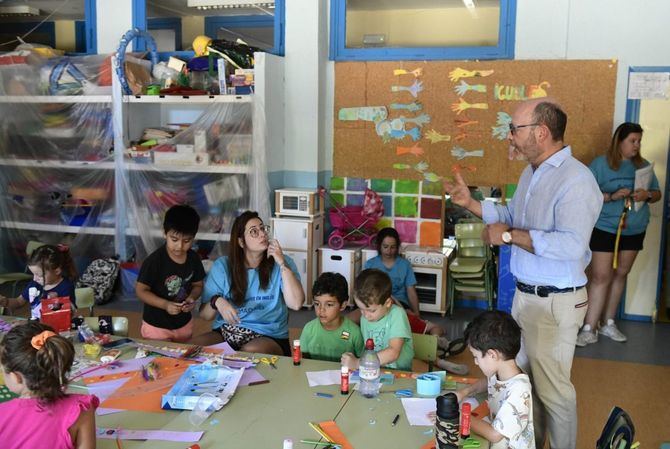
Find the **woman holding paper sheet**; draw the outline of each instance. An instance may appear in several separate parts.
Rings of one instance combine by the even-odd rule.
[[[200,317],[207,319],[214,319],[213,330],[194,339],[192,343],[204,345],[226,341],[234,350],[283,355],[291,354],[288,339],[288,308],[299,311],[304,301],[304,294],[297,269],[292,259],[284,255],[279,242],[268,237],[269,226],[264,225],[256,212],[246,211],[236,218],[232,226],[229,256],[217,259],[207,276],[201,298]]]
[[[619,342],[624,342],[628,339],[616,326],[614,319],[628,275],[638,253],[643,248],[643,242],[650,215],[648,203],[658,202],[661,197],[658,181],[647,161],[640,156],[640,149],[643,131],[639,124],[625,122],[620,125],[614,133],[610,147],[605,156],[598,157],[589,165],[603,193],[603,207],[592,234],[590,245],[592,256],[590,268],[590,277],[587,287],[589,303],[585,323],[578,336],[576,345],[581,346],[597,342],[599,333]],[[635,188],[636,171],[647,167],[651,171],[646,188]],[[642,178],[639,171],[637,177]]]

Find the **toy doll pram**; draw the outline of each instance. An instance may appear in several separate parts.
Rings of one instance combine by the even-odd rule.
[[[332,207],[329,210],[329,218],[333,230],[328,238],[328,244],[331,249],[341,249],[344,245],[347,242],[363,246],[373,246],[374,241],[377,233],[375,226],[384,213],[384,209],[381,197],[375,192],[366,188],[363,204],[362,206],[341,206],[336,200],[329,196],[330,202]],[[325,189],[321,189],[321,194],[325,193]]]

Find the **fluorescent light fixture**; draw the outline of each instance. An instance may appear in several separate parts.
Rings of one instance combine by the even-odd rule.
[[[202,10],[217,9],[246,8],[253,8],[257,7],[262,8],[274,8],[275,4],[274,0],[187,0],[187,6]]]
[[[26,5],[19,5],[17,6],[0,6],[0,17],[5,17],[28,16],[40,16],[40,10],[36,8]]]

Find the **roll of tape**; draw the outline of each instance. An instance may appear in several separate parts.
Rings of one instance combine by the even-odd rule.
[[[441,388],[441,380],[438,375],[430,374],[422,374],[417,377],[416,386],[417,394],[424,396],[436,396],[440,394]]]

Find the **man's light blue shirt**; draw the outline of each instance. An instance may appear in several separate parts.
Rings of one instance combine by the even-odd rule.
[[[503,222],[514,228],[528,230],[532,241],[534,254],[513,244],[511,252],[511,271],[518,281],[533,285],[546,285],[564,288],[586,285],[585,269],[591,258],[589,243],[591,234],[603,204],[603,196],[591,171],[571,155],[571,148],[567,146],[546,160],[535,170],[529,165],[521,175],[517,189],[511,201],[505,206],[489,201],[482,201],[482,218],[487,224]]]

